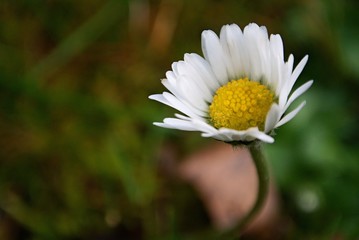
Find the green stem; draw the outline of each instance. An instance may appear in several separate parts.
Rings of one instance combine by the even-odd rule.
[[[234,239],[238,238],[241,233],[248,223],[250,223],[259,211],[262,208],[267,196],[269,188],[269,173],[265,158],[262,152],[260,143],[255,142],[247,146],[250,152],[255,165],[258,177],[258,192],[256,201],[251,209],[243,219],[234,227],[228,232],[223,235],[223,239]]]

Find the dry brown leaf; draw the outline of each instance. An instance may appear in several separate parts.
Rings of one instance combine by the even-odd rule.
[[[199,193],[207,209],[215,227],[220,230],[228,229],[241,219],[249,211],[255,200],[257,193],[257,177],[255,168],[250,155],[246,148],[234,148],[228,144],[221,143],[217,143],[197,152],[183,161],[179,166],[178,171],[180,178],[191,183]],[[278,214],[278,203],[273,184],[271,184],[269,195],[263,208],[260,213],[248,227],[248,231],[252,232],[261,231],[272,225]]]

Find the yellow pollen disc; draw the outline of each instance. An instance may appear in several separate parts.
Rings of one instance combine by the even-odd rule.
[[[249,81],[248,78],[243,78],[238,80],[233,80],[218,89],[209,108],[209,114],[214,127],[218,128],[222,127],[239,130],[245,130],[251,127],[257,127],[261,130],[263,130],[266,116],[274,100],[274,95],[266,86],[254,81]]]

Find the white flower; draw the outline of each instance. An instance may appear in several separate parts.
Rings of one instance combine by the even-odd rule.
[[[305,101],[289,113],[285,113],[289,106],[312,85],[313,81],[309,81],[302,85],[290,94],[293,87],[308,59],[306,55],[293,70],[294,56],[291,54],[285,63],[284,57],[283,42],[279,34],[268,36],[267,30],[264,26],[260,27],[254,22],[245,27],[243,31],[235,24],[222,26],[219,38],[213,31],[207,30],[202,32],[202,49],[204,58],[194,53],[184,54],[184,60],[172,63],[172,71],[168,71],[161,83],[170,91],[148,97],[178,110],[184,114],[175,114],[175,118],[165,118],[162,123],[153,123],[161,127],[190,131],[201,131],[203,137],[210,137],[227,142],[250,142],[256,140],[270,143],[274,142],[272,135],[274,129],[290,121],[305,105]]]

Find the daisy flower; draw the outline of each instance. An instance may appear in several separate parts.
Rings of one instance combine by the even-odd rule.
[[[293,119],[305,104],[305,101],[288,113],[289,106],[313,84],[312,80],[305,83],[292,92],[293,87],[308,59],[306,55],[293,70],[294,58],[291,53],[286,62],[284,58],[284,51],[282,39],[278,34],[268,36],[266,27],[251,23],[242,30],[238,25],[234,24],[223,26],[218,37],[212,30],[206,30],[202,32],[202,49],[204,58],[194,53],[184,54],[184,60],[172,63],[172,71],[167,71],[162,83],[170,91],[149,96],[149,98],[160,102],[177,110],[183,114],[175,114],[175,118],[166,118],[161,122],[154,122],[157,126],[188,131],[199,131],[203,137],[211,137],[222,141],[234,143],[247,143],[257,140],[273,144],[273,130]]]

